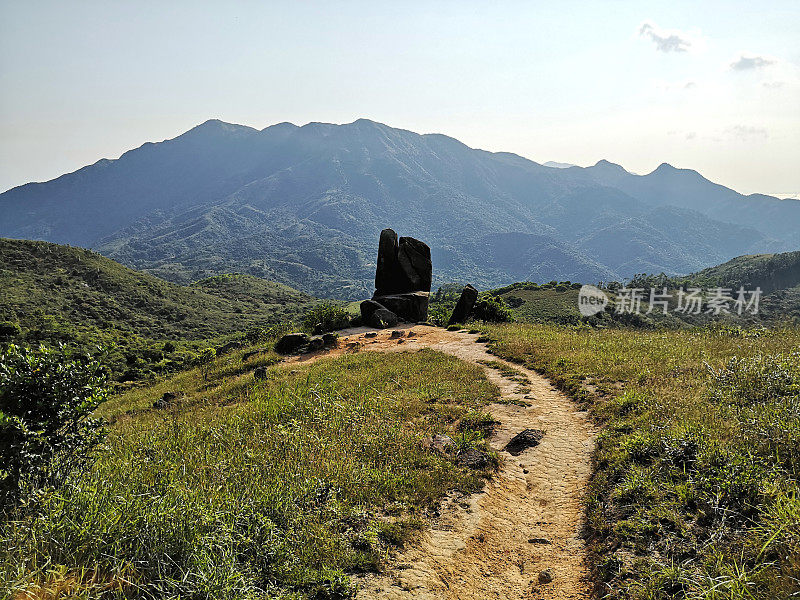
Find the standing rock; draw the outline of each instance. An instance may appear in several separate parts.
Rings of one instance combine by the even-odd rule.
[[[399,265],[410,286],[406,291],[419,291],[430,292],[432,279],[432,266],[430,249],[425,243],[410,237],[400,237],[397,256]]]
[[[464,288],[448,322],[448,325],[465,322],[471,313],[478,296],[478,292],[472,285],[467,284]]]
[[[374,313],[381,308],[388,309],[400,319],[412,322],[427,320],[429,295],[432,278],[432,266],[430,249],[425,243],[410,237],[402,237],[398,239],[397,235],[392,229],[384,229],[380,235],[375,281],[376,291],[371,301],[362,302],[361,307],[362,320],[370,325]]]
[[[391,229],[383,229],[380,235],[375,281],[375,286],[379,294],[389,294],[397,292],[410,291],[405,288],[405,283],[401,269],[398,260],[398,235]]]

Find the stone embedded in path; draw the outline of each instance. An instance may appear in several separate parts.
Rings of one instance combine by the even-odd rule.
[[[478,292],[472,285],[467,284],[464,288],[447,324],[452,325],[458,323],[463,323],[466,321],[470,314],[478,297]]]
[[[312,352],[320,350],[324,348],[325,344],[321,337],[314,337],[309,340],[308,347],[308,352]]]
[[[337,347],[339,343],[339,335],[334,333],[326,333],[322,335],[322,339],[325,347]]]
[[[512,438],[505,447],[504,450],[515,456],[519,455],[526,449],[530,447],[534,447],[539,444],[545,433],[544,431],[535,429],[528,428],[519,433]]]
[[[481,469],[486,468],[489,464],[489,456],[485,453],[479,450],[473,448],[460,453],[459,453],[456,459],[456,464],[473,469]]]

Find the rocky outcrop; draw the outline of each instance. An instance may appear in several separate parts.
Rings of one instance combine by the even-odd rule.
[[[277,341],[274,348],[276,353],[286,355],[318,351],[327,348],[336,347],[338,344],[338,335],[332,334],[326,334],[322,336],[310,336],[305,333],[291,333],[283,336]]]
[[[387,312],[395,315],[395,323],[399,320],[414,322],[427,320],[429,296],[432,278],[432,266],[430,249],[425,243],[410,237],[399,237],[392,229],[384,229],[380,235],[375,281],[376,290],[372,299],[361,303],[361,313],[364,324],[377,327],[386,325],[393,320]],[[388,311],[380,313],[376,318],[377,311]]]
[[[404,321],[415,322],[422,322],[427,320],[429,300],[429,292],[417,291],[407,293],[382,296],[374,296],[373,300],[394,313]]]
[[[450,325],[458,323],[462,324],[466,321],[472,311],[478,296],[478,292],[472,285],[468,284],[464,288],[447,324]]]

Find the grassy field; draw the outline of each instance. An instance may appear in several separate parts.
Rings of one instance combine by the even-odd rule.
[[[427,512],[448,490],[478,490],[490,473],[458,467],[453,461],[424,449],[423,438],[435,433],[448,433],[460,447],[484,446],[479,426],[488,418],[480,408],[499,394],[487,380],[481,368],[430,350],[387,355],[375,353],[352,354],[307,365],[278,363],[275,354],[237,351],[207,365],[117,397],[99,409],[111,423],[107,444],[90,473],[77,477],[58,492],[45,495],[0,526],[0,597],[20,598],[345,598],[353,591],[349,574],[377,569],[391,546],[400,544],[424,522]],[[177,395],[170,407],[158,409],[152,405],[166,391]]]
[[[581,316],[578,310],[578,298],[579,290],[570,288],[557,290],[552,288],[534,290],[528,289],[516,289],[505,293],[499,296],[507,303],[511,305],[515,320],[523,322],[542,322],[546,321],[562,323],[576,323],[580,321]]]
[[[517,361],[544,374],[589,409],[605,426],[600,438],[587,509],[599,595],[608,598],[775,599],[797,597],[800,589],[800,330],[751,331],[728,327],[665,331],[511,324],[484,327],[496,355]]]

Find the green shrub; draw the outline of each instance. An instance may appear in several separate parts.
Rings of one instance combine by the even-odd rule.
[[[339,330],[350,326],[351,322],[351,316],[348,312],[345,307],[336,305],[330,302],[322,302],[307,311],[302,320],[302,328],[306,331],[318,334]]]
[[[475,305],[472,312],[472,318],[488,322],[499,323],[511,321],[512,317],[510,310],[505,305],[501,298],[488,296],[478,300]]]
[[[105,397],[106,375],[99,362],[85,357],[74,356],[64,349],[31,349],[10,345],[0,352],[0,510],[5,510],[35,490],[61,485],[72,472],[87,465],[93,448],[103,440],[104,431],[101,422],[89,416]]]

